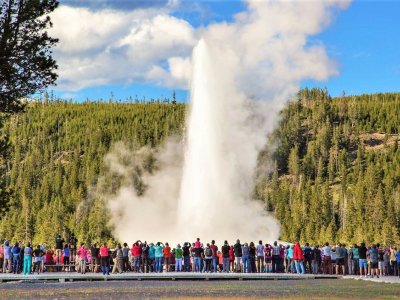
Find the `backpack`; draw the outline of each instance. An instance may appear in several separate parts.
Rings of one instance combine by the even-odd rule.
[[[211,257],[213,253],[211,248],[209,246],[207,249],[206,247],[205,256],[207,257]]]

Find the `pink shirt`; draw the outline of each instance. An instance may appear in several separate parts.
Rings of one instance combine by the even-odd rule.
[[[109,252],[109,249],[106,247],[102,246],[100,249],[100,256],[103,257],[107,257]]]
[[[88,250],[86,248],[82,247],[80,247],[78,251],[78,254],[81,259],[85,259],[88,253]]]

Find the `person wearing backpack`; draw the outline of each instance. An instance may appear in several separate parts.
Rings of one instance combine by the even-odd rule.
[[[204,252],[205,270],[205,272],[210,273],[211,271],[211,264],[213,257],[213,252],[211,248],[209,243],[208,242]]]

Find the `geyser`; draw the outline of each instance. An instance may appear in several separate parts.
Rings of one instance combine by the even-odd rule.
[[[252,138],[254,130],[251,109],[246,98],[237,87],[235,65],[239,62],[234,52],[225,52],[201,39],[193,51],[193,70],[191,86],[191,108],[187,126],[187,136],[183,170],[178,209],[178,224],[185,240],[191,240],[198,235],[208,241],[215,239],[221,242],[225,239],[232,241],[237,239],[248,240],[265,239],[269,240],[276,239],[279,235],[279,227],[276,221],[264,211],[261,203],[249,200],[254,183],[254,174],[258,152],[262,145],[258,141],[262,140],[263,135],[255,140]]]

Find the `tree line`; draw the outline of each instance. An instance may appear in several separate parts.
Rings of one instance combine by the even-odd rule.
[[[400,94],[377,94],[332,98],[325,89],[303,89],[281,112],[280,121],[273,133],[267,137],[267,148],[260,154],[273,166],[255,182],[254,198],[265,202],[265,208],[275,214],[282,226],[281,239],[290,241],[313,242],[337,241],[344,242],[375,242],[388,243],[399,240],[400,218],[400,150],[398,146],[400,123]],[[50,101],[45,95],[41,101],[32,101],[27,104],[24,112],[14,115],[4,122],[1,135],[6,136],[9,146],[0,163],[2,171],[0,188],[1,196],[0,237],[52,244],[56,233],[66,236],[74,232],[80,241],[97,242],[113,239],[101,199],[95,199],[85,205],[91,189],[105,172],[104,157],[116,142],[122,141],[132,149],[138,149],[144,146],[156,148],[171,135],[183,136],[187,105],[179,103],[163,103],[158,101],[127,103]]]

